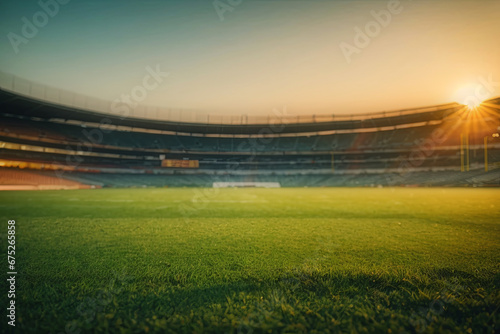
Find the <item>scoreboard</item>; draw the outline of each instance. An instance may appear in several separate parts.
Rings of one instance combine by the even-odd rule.
[[[199,161],[197,160],[181,160],[164,159],[162,162],[161,166],[163,167],[172,168],[199,168]]]

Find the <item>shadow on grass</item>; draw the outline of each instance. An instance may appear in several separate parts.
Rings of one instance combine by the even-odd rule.
[[[161,310],[171,314],[182,310],[207,308],[216,305],[221,305],[250,296],[264,301],[268,295],[278,295],[289,300],[307,301],[314,303],[318,301],[326,305],[345,299],[360,299],[384,305],[394,310],[407,312],[426,306],[437,299],[449,304],[460,303],[470,308],[476,301],[494,297],[499,287],[499,274],[487,273],[477,275],[448,268],[424,270],[420,273],[407,276],[396,274],[333,272],[295,269],[279,273],[275,278],[264,280],[258,277],[251,277],[247,279],[226,284],[216,284],[204,287],[188,286],[170,286],[160,292],[143,290],[139,298],[151,306],[140,311],[146,316],[150,310]]]
[[[469,327],[475,332],[491,332],[499,318],[497,310],[500,303],[498,292],[498,274],[490,273],[473,274],[448,268],[423,270],[408,277],[400,273],[378,273],[328,272],[317,270],[294,269],[278,273],[271,279],[252,277],[240,281],[204,286],[174,284],[176,279],[158,279],[153,282],[134,281],[127,286],[98,314],[90,321],[84,321],[74,309],[61,309],[56,306],[68,301],[47,301],[49,308],[59,312],[48,312],[35,307],[26,309],[22,326],[23,332],[32,333],[52,332],[53,328],[66,328],[68,321],[73,321],[82,332],[176,332],[180,333],[207,332],[247,333],[272,332],[306,332],[311,330],[341,332],[362,331],[386,331],[391,328],[397,332],[443,331],[466,331]],[[42,319],[39,312],[46,313]]]

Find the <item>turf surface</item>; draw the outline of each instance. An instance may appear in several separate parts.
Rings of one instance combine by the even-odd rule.
[[[118,333],[167,332],[176,333],[347,332],[413,333],[434,332],[493,333],[498,330],[500,297],[500,189],[429,189],[425,188],[369,189],[284,189],[117,189],[0,193],[2,249],[7,253],[7,219],[16,219],[17,313],[17,333],[72,333],[103,332]],[[4,279],[1,286],[2,305],[7,305],[6,294],[8,288]],[[5,316],[0,328],[7,328]]]

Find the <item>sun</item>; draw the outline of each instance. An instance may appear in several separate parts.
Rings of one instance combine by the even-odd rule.
[[[455,101],[463,105],[467,106],[469,110],[476,110],[482,104],[484,100],[484,96],[480,96],[482,92],[481,85],[477,84],[467,84],[458,89],[455,94]]]
[[[467,101],[464,101],[467,103],[465,104],[469,109],[470,110],[475,110],[479,107],[480,107],[482,103],[483,102],[478,99],[476,100],[471,99]]]

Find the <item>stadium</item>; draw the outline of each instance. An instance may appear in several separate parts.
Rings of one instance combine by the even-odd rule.
[[[0,14],[5,37],[0,52],[0,235],[4,257],[0,304],[4,310],[0,333],[247,333],[496,333],[500,319],[500,102],[497,31],[499,3],[491,1],[255,1],[217,0],[212,2],[136,1],[71,2],[60,0],[43,0],[36,3],[5,3]]]
[[[456,103],[379,113],[348,115],[288,116],[285,110],[275,109],[273,115],[265,118],[207,116],[204,123],[147,118],[148,108],[127,111],[130,115],[107,113],[84,109],[84,105],[93,105],[104,110],[112,110],[112,103],[106,103],[32,83],[10,76],[11,86],[1,91],[2,143],[1,165],[4,169],[2,187],[12,189],[20,188],[157,187],[216,187],[229,186],[258,187],[386,186],[499,186],[500,142],[498,136],[500,120],[500,98],[485,101],[476,109]],[[40,92],[40,98],[57,95],[59,103],[43,101],[29,92]],[[158,114],[158,110],[149,110],[149,115]]]

